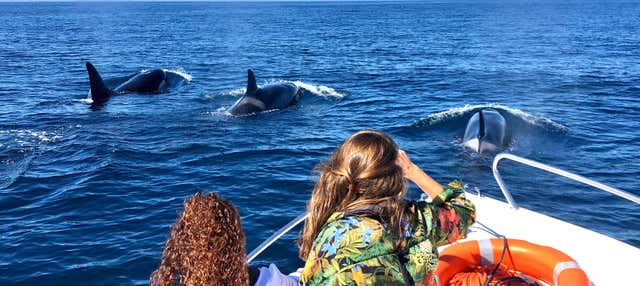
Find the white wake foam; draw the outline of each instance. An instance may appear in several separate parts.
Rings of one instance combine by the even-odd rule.
[[[492,103],[491,104],[479,105],[466,105],[462,107],[452,108],[448,110],[432,114],[419,121],[430,125],[434,125],[447,120],[461,116],[474,110],[485,108],[491,108],[507,112],[514,116],[519,118],[530,124],[538,126],[551,126],[556,129],[564,131],[569,129],[563,125],[545,117],[530,114],[519,109]]]
[[[177,74],[182,77],[187,81],[189,82],[192,81],[192,76],[188,73],[182,68],[177,68],[179,69],[162,69],[166,72],[171,72]]]
[[[277,80],[272,80],[266,81],[258,85],[261,86],[270,84],[285,83],[291,83],[315,95],[323,97],[331,97],[339,99],[345,97],[345,94],[341,93],[330,87],[322,85],[316,85],[299,81],[293,81]],[[233,89],[225,92],[222,94],[229,95],[236,97],[239,96],[244,95],[246,91],[246,86],[241,88]]]
[[[293,84],[310,92],[313,94],[324,97],[329,97],[340,98],[338,99],[345,97],[345,94],[341,93],[330,87],[329,87],[322,85],[315,85],[307,83],[300,81],[294,81]]]
[[[227,92],[225,93],[227,94],[235,97],[240,96],[245,94],[246,90],[246,88],[236,88],[238,89],[234,89]]]
[[[76,101],[87,104],[92,104],[93,102],[93,101],[91,97],[90,90],[87,98],[79,99],[74,99],[74,101]]]
[[[480,105],[476,105],[472,106],[468,105],[463,106],[465,107],[458,107],[428,115],[426,118],[419,120],[419,122],[426,123],[430,125],[434,125],[446,120],[460,116],[476,108],[480,107]]]

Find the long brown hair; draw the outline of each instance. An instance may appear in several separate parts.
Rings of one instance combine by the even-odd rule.
[[[309,214],[298,242],[300,247],[299,255],[305,262],[310,252],[313,242],[323,226],[332,214],[339,211],[345,211],[368,205],[375,205],[380,212],[380,217],[388,223],[389,229],[396,239],[396,248],[402,248],[404,241],[401,236],[401,219],[404,213],[404,202],[403,197],[406,192],[406,185],[403,179],[402,170],[396,163],[398,148],[397,144],[387,135],[378,131],[364,130],[354,134],[345,140],[332,155],[328,162],[319,164],[316,169],[320,171],[320,177],[315,186],[307,208]]]
[[[171,230],[171,234],[166,243],[159,268],[150,275],[151,285],[158,286],[189,285],[201,286],[218,285],[249,285],[245,246],[245,237],[242,231],[239,214],[234,206],[214,193],[204,194],[197,193],[186,200],[184,206],[184,210]]]

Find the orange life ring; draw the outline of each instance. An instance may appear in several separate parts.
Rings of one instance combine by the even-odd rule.
[[[564,253],[554,248],[531,243],[525,240],[507,239],[507,245],[504,258],[501,264],[511,270],[515,270],[555,286],[589,286],[590,282],[585,272],[581,269],[576,261]],[[446,285],[455,274],[467,271],[475,267],[496,264],[499,260],[504,248],[504,241],[501,237],[497,239],[468,241],[451,245],[441,252],[436,272],[440,286]]]

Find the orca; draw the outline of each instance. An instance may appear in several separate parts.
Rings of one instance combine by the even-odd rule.
[[[493,109],[481,109],[471,117],[466,127],[465,133],[463,137],[463,145],[468,148],[478,153],[487,152],[493,152],[503,147],[505,138],[506,126],[506,121],[502,115],[497,111]]]
[[[90,91],[93,102],[91,107],[99,107],[105,104],[113,94],[118,94],[131,93],[150,94],[154,94],[166,92],[169,84],[170,77],[179,77],[180,81],[186,80],[183,76],[176,73],[159,69],[146,70],[134,74],[114,88],[108,87],[94,66],[90,62],[86,62],[86,66],[89,77],[90,85]]]
[[[290,83],[279,83],[267,85],[259,88],[257,85],[253,71],[250,69],[247,70],[248,77],[246,91],[243,96],[234,103],[229,109],[229,113],[233,115],[250,115],[265,111],[285,108],[295,104],[299,99],[301,92],[300,88],[294,84]]]

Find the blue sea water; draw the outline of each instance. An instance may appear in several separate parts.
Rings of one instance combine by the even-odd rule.
[[[366,127],[390,133],[418,164],[441,183],[459,177],[488,196],[502,197],[490,171],[492,154],[476,154],[463,150],[460,140],[467,120],[477,109],[490,106],[500,111],[509,123],[509,152],[570,170],[640,196],[640,3],[480,3],[444,3],[397,2],[222,3],[0,3],[0,198],[0,285],[144,285],[159,262],[163,244],[185,198],[197,192],[216,192],[238,206],[247,238],[247,250],[251,250],[281,226],[303,212],[316,177],[312,170],[347,136]],[[506,162],[501,170],[517,201],[528,208],[572,222],[640,247],[640,209],[634,204],[589,188]],[[84,61],[92,61],[105,78],[117,78],[143,69],[162,68],[181,72],[192,80],[167,94],[114,96],[102,110],[89,110],[88,81]],[[246,117],[234,117],[225,112],[243,92],[248,67],[255,71],[259,84],[281,81],[293,82],[305,89],[300,102],[292,108]],[[258,258],[258,263],[274,262],[286,272],[301,266],[294,243],[298,231],[293,231]],[[410,196],[419,197],[414,187]]]

